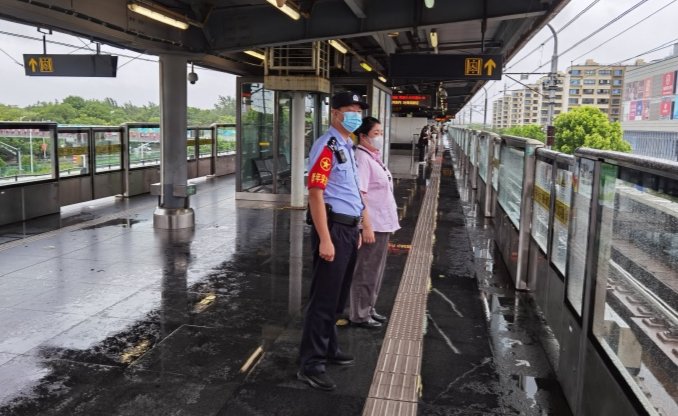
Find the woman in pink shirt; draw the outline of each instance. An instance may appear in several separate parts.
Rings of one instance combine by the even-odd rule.
[[[368,220],[363,225],[362,233],[363,243],[359,250],[350,291],[350,320],[353,326],[368,328],[380,328],[387,318],[377,313],[374,307],[381,285],[385,268],[388,245],[390,234],[400,228],[398,220],[397,207],[393,192],[393,183],[391,174],[382,161],[381,153],[384,147],[383,130],[380,121],[373,117],[365,117],[361,126],[355,132],[359,142],[355,153],[358,170],[359,189],[368,213]]]

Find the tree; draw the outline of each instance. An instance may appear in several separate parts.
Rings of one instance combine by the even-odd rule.
[[[545,142],[546,136],[545,132],[542,129],[542,127],[536,124],[532,124],[530,125],[523,125],[513,126],[502,130],[501,134],[533,139],[541,142]]]
[[[619,122],[610,122],[607,115],[597,108],[588,106],[582,106],[558,115],[554,121],[555,131],[555,140],[554,149],[565,153],[573,154],[576,148],[580,147],[627,152],[632,151],[629,143],[623,140],[621,127]]]

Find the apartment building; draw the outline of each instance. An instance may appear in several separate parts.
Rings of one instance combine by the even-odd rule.
[[[574,65],[568,68],[567,87],[565,94],[567,98],[566,109],[576,108],[582,106],[595,106],[608,115],[610,121],[620,121],[622,110],[622,100],[624,77],[626,66],[619,66],[601,65],[591,59],[587,59],[584,65]]]
[[[547,125],[549,95],[547,77],[541,77],[536,84],[530,84],[520,89],[510,91],[503,97],[493,102],[493,127],[498,128],[505,128],[520,125],[536,124]],[[563,88],[561,83],[556,88],[556,93],[554,97],[554,116],[561,113],[563,106]],[[563,80],[564,74],[560,73],[558,79]]]

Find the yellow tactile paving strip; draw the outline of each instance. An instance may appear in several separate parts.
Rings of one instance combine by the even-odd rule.
[[[415,416],[417,412],[417,404],[421,388],[420,375],[430,271],[433,255],[434,233],[440,181],[440,159],[433,161],[433,168],[429,185],[424,198],[417,223],[411,248],[404,269],[403,274],[374,375],[372,383],[363,412],[363,416]]]

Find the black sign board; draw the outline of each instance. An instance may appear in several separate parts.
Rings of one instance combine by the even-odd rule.
[[[83,77],[115,77],[117,72],[117,56],[105,55],[62,55],[48,54],[44,55],[38,54],[36,55],[24,54],[24,62],[25,74],[28,76],[60,76]]]
[[[390,70],[389,77],[393,79],[445,80],[501,80],[503,60],[501,55],[487,55],[479,54],[475,55],[413,54],[396,54],[390,56]]]

